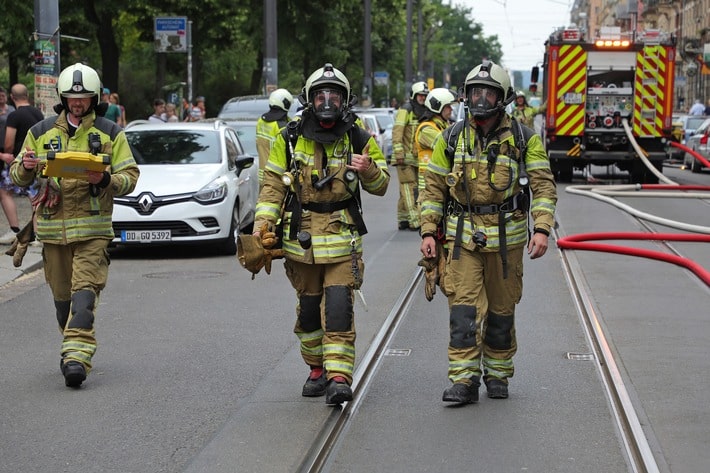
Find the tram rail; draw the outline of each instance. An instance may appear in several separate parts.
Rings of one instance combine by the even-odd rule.
[[[630,470],[634,473],[656,473],[660,471],[629,395],[599,319],[595,305],[590,296],[590,291],[586,285],[582,270],[573,253],[559,249],[563,271],[588,342],[592,350],[598,372],[601,376],[613,416],[620,435]],[[555,240],[560,238],[559,230],[554,229]]]
[[[423,277],[423,271],[419,267],[415,272],[411,280],[407,283],[368,349],[354,373],[353,392],[353,400],[340,407],[336,407],[326,421],[318,436],[297,471],[301,473],[315,473],[326,471],[330,461],[337,452],[339,443],[347,429],[372,382],[377,369],[386,353],[386,349],[395,335],[398,328],[405,318],[408,309],[414,298],[416,288]]]
[[[659,467],[630,397],[599,317],[583,272],[573,252],[559,250],[563,272],[584,331],[601,378],[630,472],[637,473],[660,473]],[[339,408],[334,409],[297,470],[300,473],[313,473],[329,471],[329,467],[336,457],[340,444],[363,401],[391,341],[405,319],[419,283],[423,277],[423,272],[419,268],[405,287],[359,365],[354,375],[355,381],[353,385],[354,400]],[[677,249],[664,242],[663,246],[676,255],[681,256]],[[637,219],[644,228],[654,231],[647,223]],[[559,230],[553,230],[555,240],[561,237]]]

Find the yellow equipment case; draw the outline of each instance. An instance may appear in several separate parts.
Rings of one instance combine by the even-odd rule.
[[[64,152],[55,152],[51,151],[47,153],[47,162],[42,174],[51,177],[56,177],[82,179],[86,179],[86,172],[90,171],[103,172],[110,164],[110,156],[107,154],[94,154],[87,152],[72,151]]]

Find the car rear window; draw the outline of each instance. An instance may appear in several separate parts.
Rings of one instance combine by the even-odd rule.
[[[691,130],[695,130],[708,118],[704,116],[698,116],[696,117],[688,117],[687,123],[686,125],[686,129]]]
[[[135,159],[138,164],[212,164],[221,162],[221,153],[218,134],[214,132],[201,132],[193,130],[169,130],[134,131],[126,130],[126,136],[133,153]]]
[[[226,104],[220,112],[218,116],[219,118],[228,119],[257,119],[269,110],[268,99],[251,100],[237,101]]]

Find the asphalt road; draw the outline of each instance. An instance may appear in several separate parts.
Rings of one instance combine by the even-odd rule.
[[[58,367],[61,338],[57,330],[51,295],[40,272],[31,276],[30,285],[0,305],[4,325],[0,335],[4,368],[0,373],[0,400],[4,410],[0,423],[0,472],[32,471],[159,472],[294,472],[331,411],[321,399],[303,399],[299,392],[307,374],[293,332],[295,298],[278,262],[271,276],[260,274],[254,279],[231,258],[196,250],[113,251],[108,288],[103,292],[97,315],[98,350],[94,370],[80,390],[66,389]],[[450,409],[440,401],[446,380],[447,308],[440,293],[430,304],[422,296],[412,304],[391,346],[409,350],[409,356],[386,357],[340,445],[329,471],[368,472],[532,471],[627,472],[620,439],[594,361],[568,360],[565,353],[586,353],[590,350],[561,269],[561,255],[553,245],[543,260],[525,261],[525,294],[518,310],[519,351],[509,399]],[[618,255],[577,251],[573,256],[578,262],[662,472],[702,472],[710,462],[710,430],[708,360],[710,289],[685,269],[670,264]],[[385,198],[367,197],[364,214],[370,232],[365,239],[367,312],[357,305],[358,356],[362,355],[417,267],[419,238],[416,233],[396,230],[396,179]],[[609,205],[565,192],[561,184],[558,217],[562,235],[593,231],[639,231],[638,221]],[[699,224],[710,225],[709,201],[623,198],[625,202],[676,220],[692,219]],[[710,269],[710,251],[707,244],[678,244],[678,250]],[[710,185],[710,174],[667,169],[669,176]],[[657,243],[641,243],[643,247],[660,248]]]

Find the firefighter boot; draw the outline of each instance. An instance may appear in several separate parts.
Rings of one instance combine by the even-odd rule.
[[[74,360],[61,363],[61,370],[65,380],[65,384],[67,387],[78,388],[86,378],[86,370],[83,364]]]
[[[317,397],[325,395],[326,391],[326,385],[327,381],[323,367],[311,367],[311,372],[303,387],[302,396],[307,397]]]
[[[470,384],[462,382],[455,383],[444,391],[442,398],[443,402],[449,402],[461,404],[476,403],[479,399],[479,394],[478,392],[480,384],[477,380],[471,380]]]
[[[351,401],[353,397],[352,391],[346,380],[343,377],[337,376],[330,380],[329,380],[326,386],[326,405],[338,405],[344,402]]]
[[[508,399],[508,385],[506,380],[495,378],[490,378],[485,380],[487,391],[487,397],[494,399]]]

